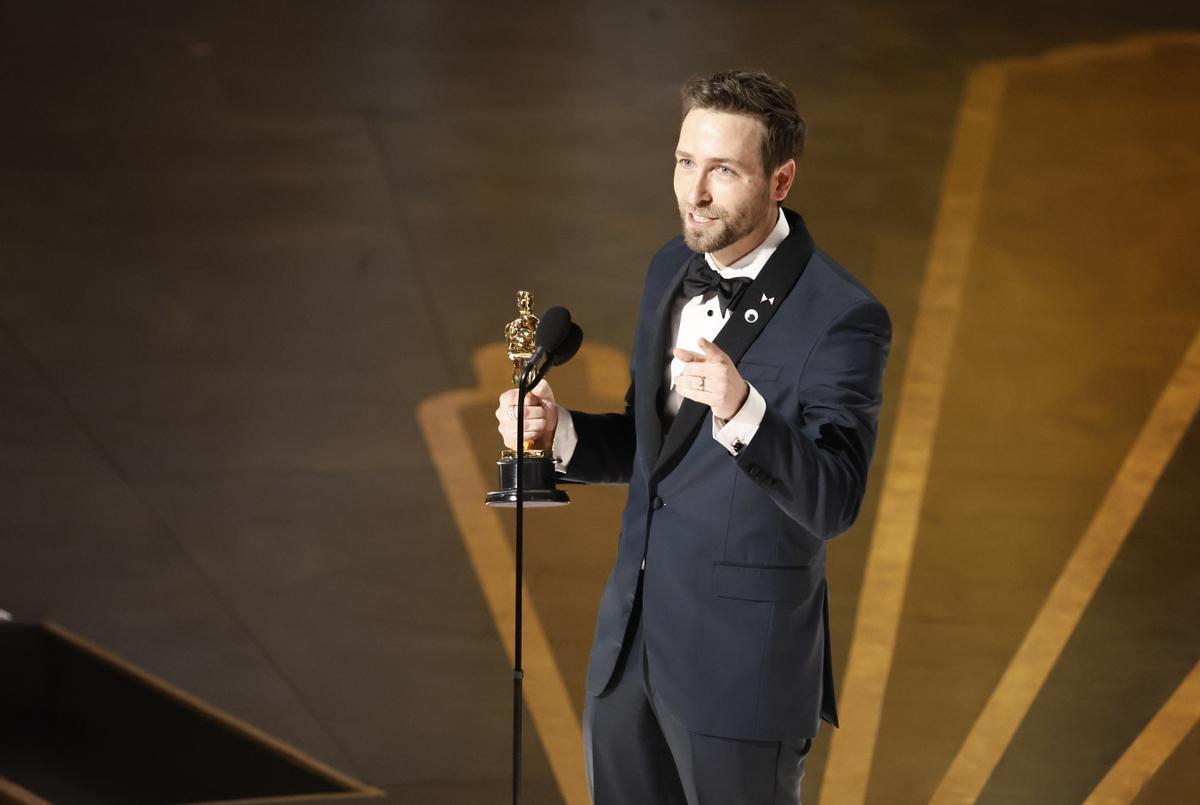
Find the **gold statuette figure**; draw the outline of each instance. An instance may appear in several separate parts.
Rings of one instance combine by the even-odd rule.
[[[507,349],[507,355],[513,366],[512,382],[514,387],[519,387],[520,379],[527,362],[533,355],[536,349],[535,341],[539,318],[532,312],[534,303],[532,293],[520,289],[517,293],[518,317],[505,326],[504,333]],[[524,455],[529,458],[544,458],[545,451],[532,449],[533,440],[527,439],[524,444]],[[515,459],[517,451],[505,449],[502,453],[502,458]],[[537,400],[531,393],[528,399]]]
[[[508,323],[504,329],[508,357],[513,363],[512,381],[514,388],[518,386],[526,363],[532,356],[536,349],[535,340],[539,319],[532,311],[533,305],[533,296],[529,291],[517,291],[518,318]]]

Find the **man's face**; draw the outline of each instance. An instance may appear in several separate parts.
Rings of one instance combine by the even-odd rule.
[[[776,223],[775,200],[782,200],[790,186],[795,164],[791,161],[767,177],[762,166],[761,145],[765,132],[764,126],[757,118],[747,115],[693,108],[683,120],[675,156],[674,187],[682,220],[683,234],[688,247],[697,252],[712,252],[722,264],[728,265],[746,254],[763,240]]]

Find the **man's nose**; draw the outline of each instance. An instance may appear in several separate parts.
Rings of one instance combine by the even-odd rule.
[[[688,202],[694,206],[705,206],[711,203],[711,196],[708,189],[706,175],[699,175],[691,186],[688,197]]]

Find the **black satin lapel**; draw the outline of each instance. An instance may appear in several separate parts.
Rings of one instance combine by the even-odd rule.
[[[746,289],[733,313],[714,341],[736,364],[763,330],[802,275],[812,256],[814,244],[801,217],[790,210],[783,210],[789,225],[789,235],[767,262],[753,283]]]
[[[644,453],[649,462],[648,471],[654,465],[662,444],[661,398],[664,388],[664,381],[671,328],[671,315],[688,263],[692,256],[690,252],[669,283],[655,311],[651,334],[638,362],[639,368],[635,381],[637,385],[637,418],[639,429],[638,438],[645,449]]]
[[[800,216],[789,210],[783,210],[789,225],[789,235],[763,267],[755,281],[747,288],[731,316],[714,341],[736,364],[773,316],[805,270],[814,250],[814,244]],[[668,473],[693,439],[709,408],[697,402],[685,399],[668,433],[651,473],[652,477],[661,477]],[[755,311],[750,316],[753,321],[747,320],[747,311]],[[662,372],[658,378],[661,385]]]
[[[666,475],[673,468],[675,460],[682,456],[686,447],[694,438],[699,426],[710,409],[705,405],[685,398],[666,436],[665,441],[652,470],[651,476],[656,478]]]

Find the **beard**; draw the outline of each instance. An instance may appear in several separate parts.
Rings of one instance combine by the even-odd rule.
[[[681,201],[678,204],[684,241],[691,251],[699,253],[720,251],[752,233],[765,217],[770,203],[769,197],[764,196],[760,202],[753,203],[737,209],[729,209],[712,205],[695,209]],[[699,228],[689,224],[687,216],[689,212],[713,219],[715,223]]]

